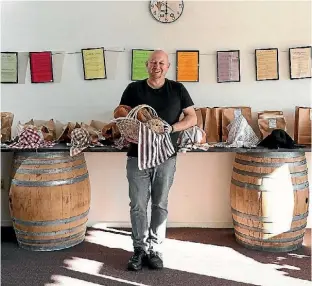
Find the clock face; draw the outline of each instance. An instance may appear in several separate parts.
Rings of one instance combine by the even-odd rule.
[[[180,17],[182,13],[184,8],[184,4],[183,1],[162,1],[152,0],[150,3],[150,10],[154,18],[158,21],[162,23],[171,23],[175,21]]]

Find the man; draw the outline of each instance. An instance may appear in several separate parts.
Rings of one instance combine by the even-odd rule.
[[[138,165],[138,146],[132,143],[127,154],[127,177],[129,184],[130,210],[130,215],[132,227],[132,237],[134,249],[134,253],[128,263],[128,269],[136,271],[141,269],[145,263],[152,269],[159,269],[163,268],[163,262],[160,248],[165,237],[167,216],[168,194],[173,182],[176,166],[176,153],[163,163],[153,168],[143,170],[139,170]],[[127,105],[133,108],[141,104],[146,104],[154,108],[160,118],[166,121],[171,126],[170,135],[174,147],[177,148],[177,141],[180,131],[184,130],[196,125],[197,119],[193,102],[186,88],[180,83],[166,79],[166,74],[170,66],[167,54],[164,51],[158,50],[151,54],[146,64],[149,76],[148,79],[130,83],[125,90],[120,101],[120,105]],[[148,227],[147,208],[150,197],[152,206],[150,227]],[[183,111],[184,117],[180,122],[179,117]]]

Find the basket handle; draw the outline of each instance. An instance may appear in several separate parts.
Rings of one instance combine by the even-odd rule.
[[[151,106],[144,104],[141,105],[139,105],[132,109],[130,111],[127,115],[128,118],[137,119],[137,114],[140,109],[146,108],[150,110],[153,116],[157,117],[157,113]]]

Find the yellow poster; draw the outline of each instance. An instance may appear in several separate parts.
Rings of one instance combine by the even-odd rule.
[[[84,70],[84,76],[85,80],[100,79],[106,79],[106,70],[105,61],[104,48],[95,48],[93,49],[82,49],[83,64]]]
[[[199,80],[199,51],[177,51],[177,81],[184,82],[198,82]]]
[[[256,52],[256,79],[257,81],[266,80],[278,80],[279,78],[278,56],[278,51],[275,47],[271,49],[257,49]]]

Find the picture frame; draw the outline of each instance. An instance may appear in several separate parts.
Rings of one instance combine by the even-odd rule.
[[[260,49],[255,49],[255,57],[256,77],[256,81],[278,80],[279,80],[279,57],[278,48],[262,48]],[[273,69],[273,71],[269,69],[270,70],[261,70],[268,66],[267,64],[263,65],[260,65],[261,56],[262,56],[262,60],[266,60],[266,61],[270,60],[274,60],[274,61],[271,65],[271,69]],[[275,57],[274,55],[273,51],[275,52]],[[274,56],[274,59],[271,58]]]
[[[100,47],[96,48],[85,48],[81,49],[82,61],[83,68],[84,80],[96,80],[107,79],[106,63],[105,56],[105,51],[104,47]],[[90,52],[92,51],[96,51],[100,52],[95,55],[92,56],[98,59],[96,60],[100,60],[99,65],[103,66],[103,71],[94,71],[94,67],[92,71],[88,71],[86,62],[87,58],[87,56],[86,52]],[[95,76],[96,72],[104,74],[100,75]]]
[[[300,46],[302,47],[297,47],[289,48],[289,76],[291,80],[302,79],[307,79],[312,77],[311,63],[312,61],[312,46]],[[306,51],[305,60],[304,58],[303,60],[301,55],[301,60],[304,61],[303,63],[299,62],[295,62],[297,61],[295,60],[300,61],[298,52],[302,52],[301,53],[302,56],[304,50]],[[298,57],[296,59],[295,57],[295,53],[297,53]],[[302,69],[304,66],[305,70],[303,72]],[[299,69],[300,71],[297,70]]]
[[[50,51],[42,51],[40,52],[29,52],[30,70],[31,79],[31,83],[53,83],[54,81],[53,71],[53,67],[52,52]],[[49,60],[50,68],[48,71],[49,72],[49,76],[47,79],[39,80],[39,81],[35,79],[34,73],[35,71],[35,67],[34,65],[35,63],[33,58],[37,55],[39,55],[40,54],[45,54],[49,56]]]
[[[199,50],[176,50],[176,81],[181,82],[199,82],[199,72],[200,58],[200,54]],[[195,72],[195,79],[188,79],[186,78],[191,76],[186,74],[183,75],[183,70],[182,73],[179,64],[179,55],[184,55],[190,54],[195,55],[197,59],[195,65],[194,70]],[[182,65],[182,69],[187,67],[183,67]],[[180,73],[181,71],[182,75],[178,73]],[[193,76],[194,78],[194,75],[192,75]]]
[[[1,79],[1,84],[18,84],[19,77],[18,76],[18,70],[19,66],[18,61],[18,52],[1,52],[1,57],[2,55],[15,55],[16,59],[16,63],[15,68],[16,75],[14,79],[15,80],[11,80],[3,81],[2,74],[3,63],[1,62]],[[1,59],[2,62],[2,56]]]
[[[227,50],[223,51],[217,51],[216,57],[217,65],[217,83],[221,83],[240,82],[241,80],[240,61],[240,50]],[[228,74],[221,74],[221,62],[220,55],[223,54],[234,54],[232,53],[237,53],[237,64],[233,67],[236,68],[236,75],[234,79],[232,78],[232,74],[229,70]],[[230,69],[230,63],[228,67],[224,67]],[[227,78],[228,79],[223,79],[223,77]]]
[[[131,54],[131,76],[130,74],[131,81],[135,81],[142,80],[146,78],[148,78],[148,74],[146,66],[146,61],[147,61],[150,54],[156,50],[148,49],[132,49]],[[136,58],[136,56],[140,56],[142,58]]]

